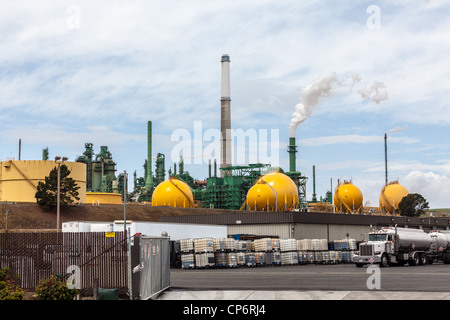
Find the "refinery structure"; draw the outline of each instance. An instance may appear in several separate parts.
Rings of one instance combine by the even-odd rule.
[[[306,186],[308,178],[296,169],[296,157],[297,149],[295,131],[290,129],[287,151],[289,155],[289,166],[287,170],[262,163],[251,163],[247,165],[233,166],[231,157],[232,139],[231,135],[232,121],[232,108],[230,88],[230,57],[225,53],[221,58],[221,77],[220,118],[221,144],[220,164],[210,159],[208,177],[203,180],[194,179],[185,168],[183,158],[167,170],[165,155],[157,152],[154,167],[152,161],[152,121],[147,122],[147,159],[143,160],[144,176],[138,177],[135,170],[133,174],[133,187],[123,185],[128,180],[124,173],[118,173],[112,154],[107,146],[103,146],[96,152],[93,143],[85,142],[85,151],[73,161],[64,161],[71,172],[71,176],[80,187],[80,204],[122,204],[124,192],[127,192],[127,201],[145,205],[190,208],[206,208],[254,211],[284,212],[288,211],[360,214],[373,214],[394,215],[400,201],[409,191],[397,181],[389,182],[387,174],[387,148],[385,139],[386,183],[380,187],[379,207],[364,208],[363,193],[351,180],[338,181],[337,185],[333,191],[332,186],[325,196],[318,199],[315,190],[315,167],[313,167],[313,193],[311,201],[306,198]],[[21,160],[19,147],[19,160],[9,159],[0,163],[0,201],[17,202],[35,202],[35,195],[38,182],[43,180],[55,166],[55,161],[48,159],[48,148],[43,150],[42,160]]]

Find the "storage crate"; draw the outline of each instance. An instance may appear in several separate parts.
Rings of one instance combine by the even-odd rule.
[[[281,242],[281,240],[279,239],[271,239],[272,245],[272,249],[275,250],[280,250]]]
[[[256,266],[256,259],[255,252],[245,252],[245,264],[250,267],[252,267]]]
[[[182,268],[185,269],[194,268],[195,266],[195,260],[194,255],[193,253],[190,253],[186,254],[181,254],[181,258],[180,256]]]
[[[227,260],[226,253],[224,252],[215,252],[214,254],[215,266],[220,267],[226,267],[227,265]]]
[[[289,252],[281,252],[281,261],[282,265],[297,265],[298,263],[298,255],[297,251],[293,251]]]
[[[340,262],[339,260],[338,253],[337,251],[329,251],[329,260],[331,264],[332,262],[332,264]]]
[[[307,263],[312,264],[310,263],[315,263],[315,255],[313,251],[308,251],[306,252],[307,258]]]
[[[236,242],[236,250],[239,251],[252,251],[252,241],[246,240],[239,240],[237,241]]]
[[[194,251],[197,253],[213,252],[214,251],[213,242],[213,238],[201,238],[197,239],[194,239]]]
[[[236,243],[237,241],[235,239],[231,238],[226,238],[225,241],[225,249],[228,251],[236,251]]]
[[[312,239],[300,239],[302,240],[297,240],[297,250],[300,251],[309,251],[313,250],[312,243]]]
[[[260,265],[261,266],[266,264],[265,257],[265,252],[261,252],[261,251],[259,252],[255,252],[255,259],[256,265]]]
[[[237,257],[236,252],[230,252],[226,253],[226,258],[227,266],[230,267],[237,267]]]
[[[272,239],[270,238],[265,238],[261,239],[257,239],[253,241],[254,246],[254,250],[255,252],[259,252],[272,251],[273,247],[272,246]]]
[[[215,265],[214,258],[214,253],[212,252],[206,252],[204,253],[196,253],[195,256],[195,264],[196,268],[199,268],[212,267]]]
[[[245,253],[246,252],[238,252],[236,253],[237,259],[237,265],[240,266],[244,266],[246,264]]]
[[[315,251],[323,251],[328,250],[328,243],[326,239],[312,239],[312,250]]]
[[[305,251],[298,251],[298,258],[299,264],[306,264],[308,263],[307,256],[307,252]]]
[[[279,251],[273,251],[272,253],[273,257],[272,261],[273,265],[281,265],[281,252]]]
[[[180,250],[183,254],[184,253],[194,252],[194,244],[193,239],[181,239],[180,242]]]
[[[297,240],[295,239],[284,239],[280,240],[280,248],[281,252],[296,251],[297,251]]]
[[[225,242],[226,238],[214,238],[213,241],[213,248],[214,252],[224,252],[226,248],[226,244]]]

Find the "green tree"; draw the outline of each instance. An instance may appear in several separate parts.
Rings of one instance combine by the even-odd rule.
[[[426,210],[429,209],[429,205],[425,198],[421,195],[417,193],[411,193],[406,196],[400,201],[399,206],[397,210],[401,216],[417,217],[425,213]]]
[[[53,207],[57,206],[57,192],[58,174],[58,170],[56,166],[55,168],[50,171],[49,175],[45,177],[45,182],[39,182],[37,187],[37,191],[35,195],[37,202],[43,209],[48,210]],[[78,194],[78,189],[80,188],[73,179],[69,177],[71,171],[68,168],[64,163],[60,167],[60,205],[68,205],[73,203],[74,199],[79,200]]]

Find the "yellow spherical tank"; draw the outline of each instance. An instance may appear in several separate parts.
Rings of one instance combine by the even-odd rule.
[[[360,189],[354,185],[350,182],[344,180],[344,183],[338,185],[335,191],[334,200],[336,211],[341,212],[353,213],[358,212],[361,208],[363,201],[363,195]]]
[[[193,207],[194,205],[193,195],[191,189],[186,183],[175,178],[169,178],[169,179],[159,184],[155,189],[152,196],[152,206],[160,206],[183,207]]]
[[[299,204],[299,199],[297,187],[291,178],[284,174],[279,172],[272,172],[261,177],[258,181],[249,191],[247,195],[247,203],[250,209],[257,210],[267,210],[267,204],[269,204],[270,211],[285,211],[293,208]],[[266,184],[266,188],[262,186]]]
[[[260,182],[262,183],[257,183],[248,190],[246,201],[247,205],[250,210],[265,211],[272,211],[274,210],[276,195],[275,191],[267,184],[264,182]]]
[[[398,209],[398,205],[405,196],[409,194],[409,192],[404,186],[400,185],[398,181],[394,181],[389,184],[382,189],[379,200],[379,204],[382,211],[383,212],[391,214],[394,214],[396,209]]]

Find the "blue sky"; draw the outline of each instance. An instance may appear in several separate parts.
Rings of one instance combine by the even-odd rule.
[[[41,159],[42,149],[48,146],[51,159],[56,155],[67,156],[72,161],[84,152],[84,142],[93,142],[96,154],[102,145],[108,146],[120,172],[135,172],[142,177],[146,150],[147,120],[153,122],[153,157],[159,152],[166,154],[166,169],[174,164],[170,156],[177,142],[170,139],[175,130],[187,130],[193,134],[195,120],[202,123],[203,132],[220,128],[220,57],[225,53],[231,57],[231,88],[232,128],[246,130],[278,130],[279,166],[288,170],[289,123],[296,106],[301,102],[303,89],[324,76],[334,73],[340,82],[312,107],[310,116],[295,129],[298,148],[297,169],[309,177],[308,199],[312,192],[312,166],[316,165],[316,190],[319,196],[330,190],[330,180],[352,180],[364,193],[364,202],[376,207],[384,179],[384,133],[393,128],[403,129],[389,134],[388,143],[389,180],[398,179],[409,191],[422,193],[433,207],[450,207],[450,149],[449,134],[450,22],[448,18],[450,3],[436,0],[384,1],[278,1],[268,0],[218,1],[59,1],[1,1],[0,20],[0,159],[18,158],[18,140],[22,139],[22,159]],[[207,178],[207,161],[205,157],[202,164],[186,164],[185,169],[198,179]],[[370,89],[374,83],[382,84],[380,93],[384,98],[376,102]],[[358,75],[358,80],[353,86],[346,82],[353,75]]]

